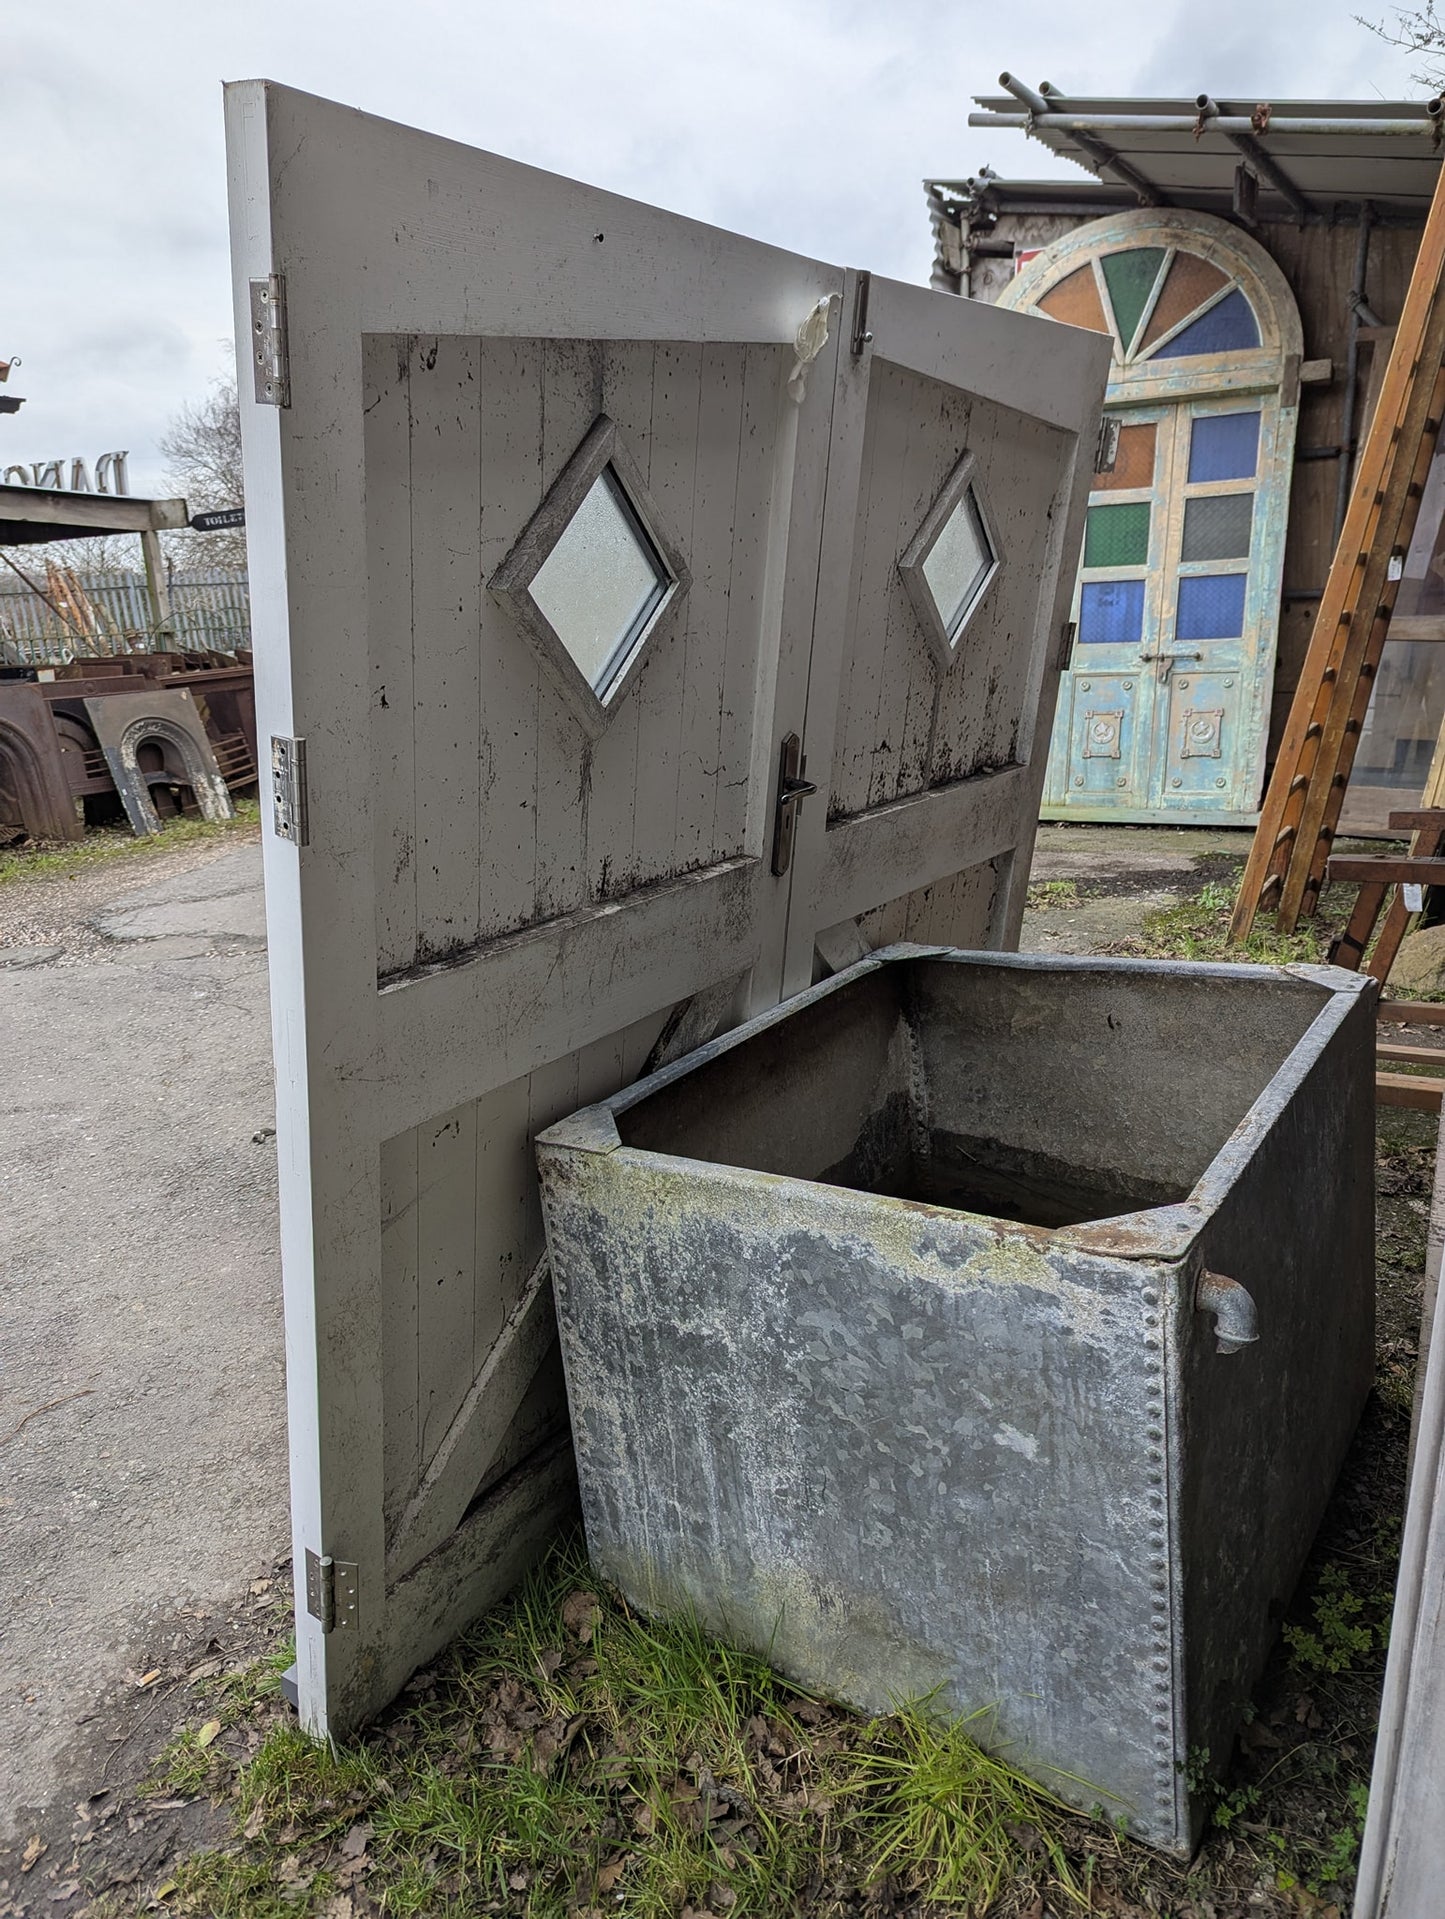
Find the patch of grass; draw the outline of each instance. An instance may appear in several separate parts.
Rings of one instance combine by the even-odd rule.
[[[1283,936],[1258,923],[1242,946],[1229,943],[1228,930],[1238,885],[1215,880],[1206,882],[1198,892],[1170,906],[1155,909],[1144,916],[1139,934],[1111,945],[1110,952],[1195,960],[1221,960],[1270,964],[1323,963],[1336,926],[1327,901],[1320,917],[1302,922],[1295,933]]]
[[[181,1864],[172,1877],[156,1886],[153,1909],[208,1915],[206,1919],[297,1919],[297,1915],[323,1912],[330,1895],[337,1890],[335,1878],[299,1862],[294,1853],[272,1858],[237,1849],[204,1852]]]
[[[915,1707],[870,1725],[858,1747],[845,1760],[840,1776],[845,1793],[857,1798],[851,1821],[864,1842],[869,1875],[876,1880],[892,1873],[911,1886],[923,1880],[929,1898],[987,1910],[1001,1891],[1018,1881],[1021,1861],[1031,1858],[1055,1889],[1083,1908],[1088,1902],[1085,1886],[1069,1854],[1079,1834],[1075,1815],[985,1751],[969,1736],[979,1719],[942,1725]]]
[[[238,1810],[258,1833],[277,1834],[304,1819],[308,1841],[324,1841],[353,1824],[359,1809],[371,1803],[378,1790],[381,1775],[374,1755],[364,1744],[348,1750],[314,1740],[289,1719],[272,1730],[253,1759],[239,1773],[235,1789]]]
[[[254,1757],[227,1780],[238,1826],[234,1843],[197,1856],[171,1873],[164,1909],[193,1914],[320,1914],[337,1891],[357,1886],[388,1915],[512,1914],[561,1919],[618,1911],[633,1919],[674,1919],[687,1908],[720,1916],[837,1911],[870,1886],[895,1893],[962,1914],[1049,1893],[1084,1906],[1094,1857],[1121,1855],[1122,1840],[1068,1810],[974,1741],[981,1724],[948,1725],[917,1705],[872,1721],[790,1687],[762,1660],[709,1636],[695,1620],[644,1621],[595,1579],[577,1542],[559,1545],[510,1602],[457,1644],[440,1668],[413,1681],[400,1706],[351,1748],[317,1746],[289,1720],[278,1720]],[[184,1774],[191,1750],[181,1745],[172,1762]]]
[[[1030,911],[1068,909],[1078,906],[1081,902],[1080,888],[1077,881],[1070,879],[1054,879],[1031,883],[1027,890],[1027,906]]]
[[[83,840],[70,845],[26,847],[0,852],[0,885],[20,880],[71,878],[115,859],[144,858],[194,842],[224,838],[235,832],[255,828],[260,821],[259,804],[253,799],[235,801],[235,820],[213,823],[200,819],[182,818],[167,822],[159,834],[138,837],[126,826],[90,830]]]

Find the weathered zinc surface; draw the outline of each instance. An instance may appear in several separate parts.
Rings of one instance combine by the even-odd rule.
[[[1187,1854],[1199,1829],[1202,1749],[1218,1771],[1309,1545],[1369,1384],[1372,1341],[1372,988],[1339,971],[1059,960],[895,947],[540,1136],[538,1152],[590,1549],[598,1566],[644,1609],[694,1607],[713,1627],[763,1651],[792,1677],[873,1710],[936,1690],[943,1709],[992,1711],[987,1738],[1077,1804],[1102,1803],[1153,1845]],[[1222,1352],[1217,1332],[1248,1340],[1253,1305],[1258,1341]]]

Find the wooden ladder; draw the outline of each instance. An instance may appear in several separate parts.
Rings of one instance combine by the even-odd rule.
[[[1384,986],[1411,916],[1402,891],[1407,884],[1445,886],[1445,806],[1434,805],[1417,810],[1393,812],[1387,817],[1390,831],[1411,834],[1411,851],[1405,856],[1331,856],[1327,863],[1326,879],[1358,883],[1359,893],[1348,924],[1329,950],[1329,962],[1357,971],[1365,959],[1364,970]],[[1445,1049],[1382,1041],[1377,1046],[1376,1103],[1440,1112],[1445,1088]],[[1445,1004],[1379,999],[1376,1016],[1381,1023],[1445,1027]],[[1431,796],[1445,780],[1442,745],[1438,745],[1426,791]],[[1438,1069],[1436,1078],[1388,1070],[1405,1065]],[[1364,958],[1383,911],[1386,920],[1368,960]]]
[[[1408,547],[1445,409],[1445,177],[1441,171],[1379,398],[1358,461],[1349,504],[1232,916],[1230,939],[1242,943],[1261,912],[1273,912],[1279,931],[1293,931],[1301,917],[1315,910]]]

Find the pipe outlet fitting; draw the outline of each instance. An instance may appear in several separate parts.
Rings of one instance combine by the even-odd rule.
[[[1257,1307],[1250,1293],[1235,1280],[1205,1269],[1201,1274],[1196,1289],[1195,1310],[1214,1315],[1218,1352],[1222,1354],[1236,1353],[1259,1339]]]

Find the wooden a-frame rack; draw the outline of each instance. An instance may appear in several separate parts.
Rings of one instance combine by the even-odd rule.
[[[1402,571],[1445,410],[1445,183],[1443,171],[1433,199],[1380,395],[1359,458],[1348,508],[1232,915],[1230,939],[1242,943],[1261,913],[1274,913],[1277,930],[1288,932],[1315,910]],[[1434,854],[1434,840],[1416,853]]]

